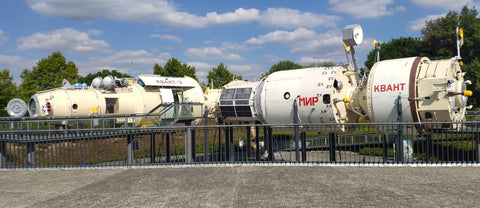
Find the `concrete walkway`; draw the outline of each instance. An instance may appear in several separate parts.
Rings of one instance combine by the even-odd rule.
[[[376,167],[304,166],[244,166],[232,166],[202,167],[198,166],[182,167],[131,168],[109,169],[11,170],[0,171],[0,206],[5,207],[480,207],[480,167]]]

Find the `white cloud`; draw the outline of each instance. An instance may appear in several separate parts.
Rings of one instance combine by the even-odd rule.
[[[303,65],[305,65],[319,63],[329,62],[332,61],[332,60],[324,58],[319,58],[307,57],[303,57],[298,61],[296,62]]]
[[[328,31],[325,33],[319,34],[314,31],[302,28],[300,28],[292,32],[284,31],[275,31],[255,38],[251,38],[245,42],[251,44],[259,44],[276,43],[284,45],[291,48],[290,52],[294,54],[307,54],[311,57],[300,59],[301,62],[307,64],[312,61],[316,62],[319,61],[323,62],[328,61],[336,63],[345,63],[346,61],[341,32],[339,29]],[[355,47],[357,53],[357,57],[366,57],[366,53],[372,49],[372,38],[364,38],[363,43]],[[278,57],[269,55],[265,58],[271,60],[281,59]]]
[[[179,42],[180,42],[184,41],[180,37],[166,34],[165,35],[153,34],[151,35],[150,36],[150,37],[155,38],[157,38],[167,40]]]
[[[257,38],[251,38],[245,42],[248,44],[256,44],[277,43],[285,45],[291,47],[291,53],[327,53],[333,50],[337,47],[343,47],[343,43],[341,39],[341,31],[337,30],[329,31],[323,34],[318,34],[314,31],[303,28],[299,28],[292,32],[284,31],[276,31],[260,36]]]
[[[251,77],[252,79],[259,78],[261,73],[264,71],[266,71],[262,66],[253,64],[248,64],[250,65],[229,65],[226,67],[230,70],[229,71],[236,75],[240,75],[244,78],[242,79],[248,79],[248,77]],[[254,81],[256,80],[252,80],[250,81]]]
[[[28,4],[31,9],[43,15],[85,20],[98,17],[114,20],[136,22],[154,22],[171,26],[190,28],[203,28],[212,26],[247,23],[257,21],[264,26],[272,27],[293,28],[302,27],[311,28],[319,26],[330,27],[336,26],[335,22],[343,19],[338,16],[312,13],[308,12],[301,12],[298,10],[286,8],[269,8],[263,12],[254,8],[249,9],[239,8],[232,12],[219,13],[215,12],[211,12],[207,13],[203,16],[194,15],[187,12],[180,11],[173,2],[166,0],[125,0],[121,1],[113,0],[91,0],[75,1],[53,0],[28,0]]]
[[[440,15],[430,15],[426,17],[415,20],[414,21],[410,21],[410,25],[408,29],[411,31],[419,31],[425,26],[426,22],[432,20],[444,17],[447,14],[442,14]]]
[[[380,17],[386,15],[392,15],[396,13],[396,12],[400,12],[405,11],[405,8],[401,6],[393,8],[387,7],[395,2],[392,0],[359,0],[355,1],[347,0],[329,0],[329,4],[333,6],[331,10],[342,13],[346,13],[356,19],[365,18],[375,18]]]
[[[479,2],[475,0],[412,0],[412,3],[419,7],[426,8],[441,8],[447,10],[457,10],[461,9],[464,5],[468,5],[469,7],[473,7],[474,5],[477,9],[480,5],[480,2]]]
[[[308,12],[304,12],[302,13],[298,10],[286,8],[269,8],[265,11],[264,11],[259,22],[264,26],[274,27],[291,28],[296,28],[300,27],[313,28],[319,26],[332,27],[337,26],[335,22],[341,20],[342,18],[338,16],[327,15],[321,14],[316,14]]]
[[[9,39],[5,32],[1,30],[0,31],[0,45],[5,43],[5,42],[9,40]]]
[[[283,44],[288,45],[294,44],[294,42],[301,41],[306,41],[310,40],[316,36],[317,35],[314,30],[310,30],[303,28],[298,28],[300,29],[296,29],[294,32],[282,31],[277,31],[271,32],[265,35],[260,36],[257,38],[251,38],[245,42],[248,44],[265,44],[269,42],[274,42]]]
[[[75,1],[53,0],[28,0],[28,4],[31,9],[41,14],[51,16],[58,16],[76,19],[85,19],[97,17],[122,21],[145,22],[155,22],[172,26],[191,28],[201,28],[210,26],[243,23],[247,23],[258,19],[260,11],[256,9],[246,9],[240,8],[232,12],[228,12],[220,14],[213,12],[208,13],[204,16],[198,16],[183,12],[179,12],[171,1],[163,0],[126,0],[122,1],[112,0],[89,0]]]
[[[71,28],[63,28],[47,33],[36,33],[32,35],[25,37],[18,38],[16,42],[20,42],[16,49],[22,51],[26,50],[51,51],[66,51],[72,53],[80,53],[103,52],[107,52],[107,49],[109,46],[105,41],[101,40],[94,40],[89,38],[89,33],[81,32]]]
[[[151,74],[153,73],[153,66],[157,63],[161,65],[165,64],[171,56],[169,53],[161,53],[157,55],[151,53],[144,50],[131,51],[129,50],[122,50],[124,51],[119,51],[109,56],[103,57],[93,57],[89,58],[86,62],[76,62],[79,69],[79,73],[85,75],[89,73],[95,73],[104,69],[116,70],[125,73],[129,74],[133,76],[144,73]]]
[[[243,52],[248,51],[253,49],[254,47],[248,45],[244,45],[236,43],[230,42],[230,41],[228,42],[223,42],[222,44],[222,48],[229,50],[235,51],[239,51]]]
[[[89,34],[97,36],[103,34],[103,31],[95,29],[90,29],[86,32]]]
[[[191,48],[187,49],[185,53],[188,57],[195,58],[203,60],[222,60],[239,61],[243,59],[240,55],[233,53],[229,52],[226,48],[220,47],[221,48],[211,47],[206,47],[201,49],[197,48]]]
[[[208,72],[212,70],[212,68],[216,67],[216,65],[214,65],[202,62],[189,62],[186,64],[195,67],[196,73],[196,75],[200,82],[207,82],[206,78],[208,74]]]

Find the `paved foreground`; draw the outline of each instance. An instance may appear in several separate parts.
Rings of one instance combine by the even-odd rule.
[[[324,166],[240,166],[206,167],[191,166],[193,167],[174,167],[106,169],[46,170],[28,170],[0,171],[0,207],[6,207],[366,207],[480,207],[480,167],[346,167]]]

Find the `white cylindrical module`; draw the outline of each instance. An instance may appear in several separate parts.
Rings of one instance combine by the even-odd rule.
[[[458,62],[454,59],[440,60],[432,61],[425,57],[413,57],[407,58],[388,60],[377,62],[372,68],[368,80],[367,89],[367,109],[368,115],[373,122],[396,122],[398,117],[397,112],[397,107],[400,96],[402,122],[450,121],[459,121],[463,120],[465,112],[467,97],[470,93],[465,93],[466,89],[465,82]]]
[[[145,114],[149,113],[154,114],[161,112],[163,108],[158,106],[163,102],[172,103],[196,103],[203,104],[205,100],[201,87],[196,80],[188,77],[176,78],[170,78],[151,75],[143,75],[139,81],[140,84],[136,83],[123,87],[112,88],[112,90],[99,90],[92,87],[88,88],[70,88],[64,89],[60,88],[39,92],[33,95],[30,100],[28,108],[29,113],[31,117],[40,116],[67,117],[71,116],[76,117],[85,117],[90,115],[94,107],[97,107],[99,115],[118,115]],[[177,115],[185,117],[199,117],[203,113],[201,109],[181,105],[175,108],[179,112],[184,112],[188,111],[190,115]]]
[[[351,66],[336,66],[334,67],[321,67],[282,71],[276,72],[271,74],[259,84],[256,90],[255,99],[255,111],[259,119],[262,123],[273,124],[292,124],[294,121],[294,104],[296,100],[298,108],[298,116],[300,124],[316,123],[343,123],[348,122],[349,116],[353,117],[354,122],[358,116],[347,111],[345,107],[345,102],[356,85],[355,75]],[[339,131],[337,129],[331,131]],[[340,125],[339,128],[344,128]]]

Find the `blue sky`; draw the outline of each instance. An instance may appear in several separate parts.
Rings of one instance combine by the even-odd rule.
[[[55,51],[61,51],[68,61],[75,62],[82,76],[105,69],[115,70],[134,75],[145,73],[153,73],[153,64],[158,63],[163,66],[169,58],[174,57],[185,63],[196,67],[197,75],[201,82],[206,82],[206,76],[212,68],[223,62],[231,72],[251,81],[255,81],[274,64],[283,60],[290,60],[301,64],[318,63],[329,61],[339,64],[346,62],[340,31],[348,24],[361,24],[364,34],[364,42],[356,48],[360,66],[366,59],[366,55],[373,47],[373,39],[385,42],[398,37],[421,37],[420,31],[426,20],[440,17],[451,10],[458,11],[465,4],[479,8],[480,4],[477,0],[332,0],[325,1],[311,0],[294,1],[282,0],[248,0],[236,1],[214,0],[191,1],[183,0],[47,0],[2,0],[0,8],[0,69],[9,69],[16,83],[20,83],[20,74],[23,69],[31,69],[41,58],[45,58]]]

